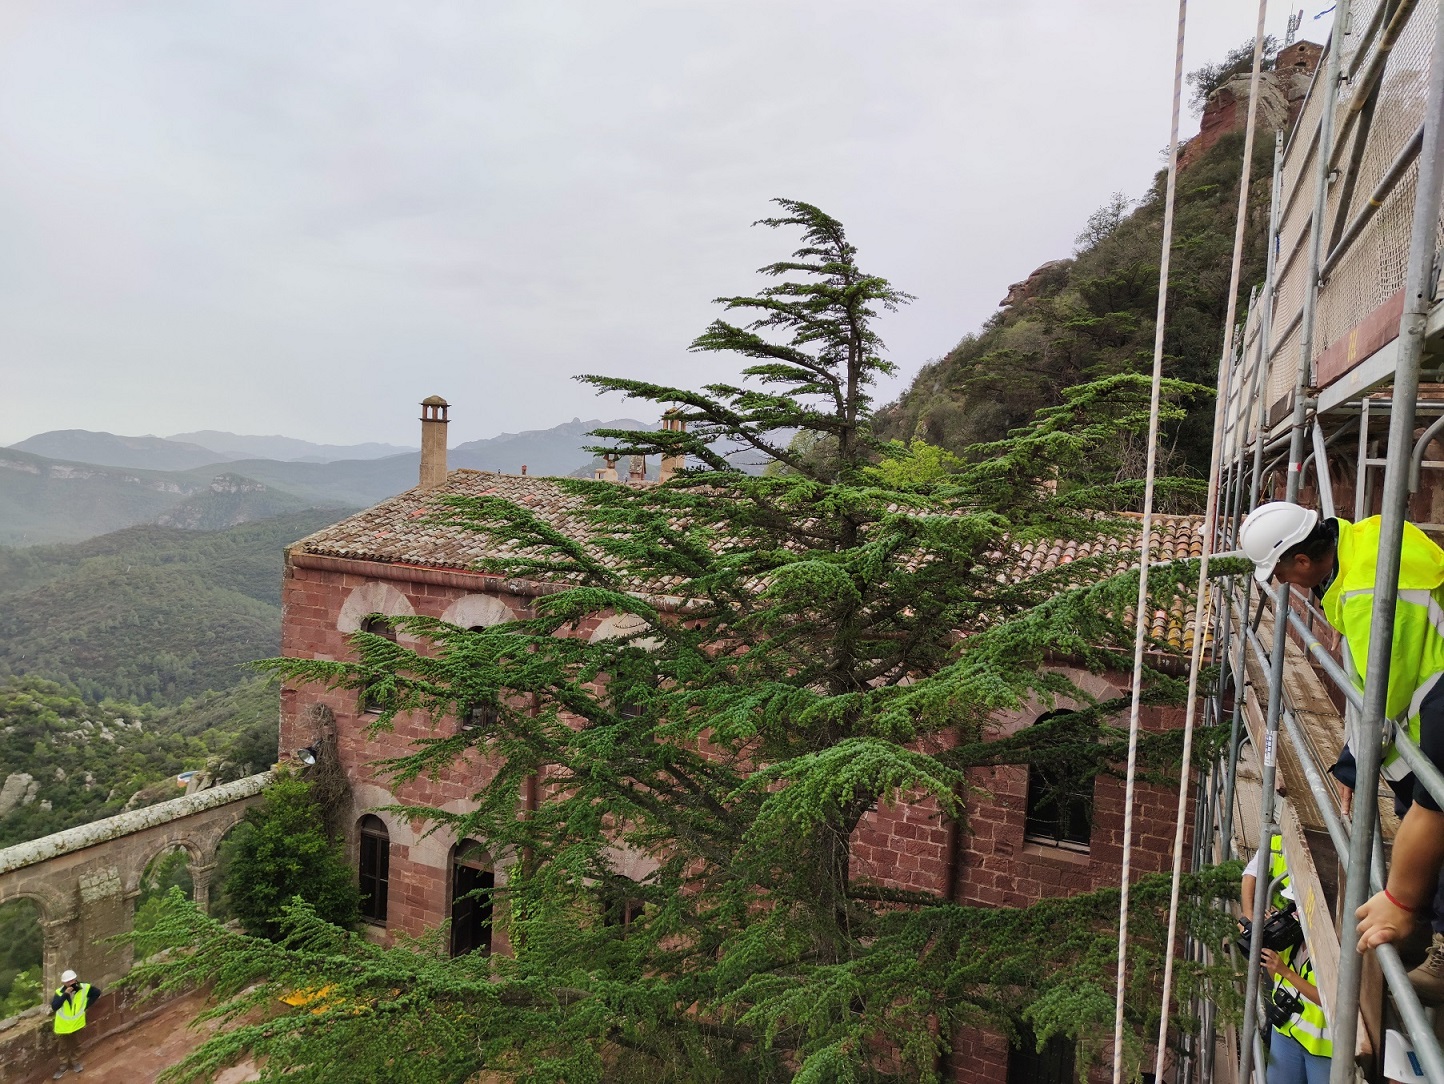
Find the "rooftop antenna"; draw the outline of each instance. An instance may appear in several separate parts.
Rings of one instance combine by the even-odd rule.
[[[1301,7],[1297,12],[1294,12],[1291,6],[1287,27],[1283,44],[1285,48],[1293,42],[1301,25],[1304,12]]]

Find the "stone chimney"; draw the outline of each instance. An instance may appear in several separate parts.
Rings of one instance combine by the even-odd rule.
[[[645,456],[633,453],[630,457],[628,481],[628,485],[640,485],[646,482],[646,463]]]
[[[617,469],[618,455],[608,452],[603,457],[605,466],[595,470],[595,479],[615,483],[619,481]]]
[[[686,458],[684,454],[663,455],[660,463],[659,474],[659,481],[666,482],[685,466]],[[675,407],[665,412],[662,419],[662,430],[681,433],[686,431],[686,424]]]
[[[448,402],[439,396],[433,395],[422,401],[422,433],[419,487],[424,493],[445,484],[447,476],[447,450]]]

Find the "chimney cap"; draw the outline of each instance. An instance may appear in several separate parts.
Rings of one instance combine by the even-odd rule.
[[[427,406],[439,406],[443,407],[450,405],[445,399],[438,395],[432,395],[421,401],[420,405]]]

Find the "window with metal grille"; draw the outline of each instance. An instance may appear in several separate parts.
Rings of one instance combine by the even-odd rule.
[[[1077,779],[1065,771],[1044,763],[1034,763],[1029,765],[1029,776],[1024,837],[1026,841],[1076,851],[1086,851],[1090,848],[1093,815],[1094,781],[1091,775],[1084,780]],[[1068,711],[1055,711],[1040,716],[1033,725],[1075,713]],[[1060,745],[1067,739],[1060,736]]]
[[[389,833],[384,823],[375,815],[367,815],[360,820],[359,884],[362,899],[361,908],[362,917],[368,922],[385,925],[387,917],[389,874]]]

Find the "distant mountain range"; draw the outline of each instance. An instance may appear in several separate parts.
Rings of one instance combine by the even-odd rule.
[[[171,435],[167,440],[197,445],[222,455],[226,460],[259,459],[310,462],[327,462],[352,459],[376,459],[420,450],[414,446],[403,446],[373,442],[350,445],[317,444],[304,440],[277,435],[267,436],[242,435],[208,430]]]
[[[11,448],[54,459],[108,466],[160,470],[186,470],[201,466],[253,459],[322,463],[340,460],[367,460],[418,451],[414,448],[380,443],[367,443],[344,446],[319,444],[282,436],[249,436],[216,431],[200,431],[163,438],[155,436],[128,436],[84,430],[59,430],[42,433],[15,444]]]
[[[368,506],[417,484],[420,452],[404,450],[379,457],[363,453],[392,445],[327,446],[283,437],[243,437],[207,431],[180,435],[194,440],[125,436],[81,430],[60,430],[40,434],[0,451],[0,547],[77,541],[134,525],[152,523],[210,531],[306,508],[347,508]],[[587,473],[592,460],[585,433],[598,428],[652,428],[634,419],[576,420],[549,429],[505,434],[459,445],[448,452],[448,466],[518,473],[557,475]],[[221,437],[283,453],[306,452],[306,458],[229,458],[200,440],[221,443]],[[355,458],[325,460],[325,454],[354,450]]]

